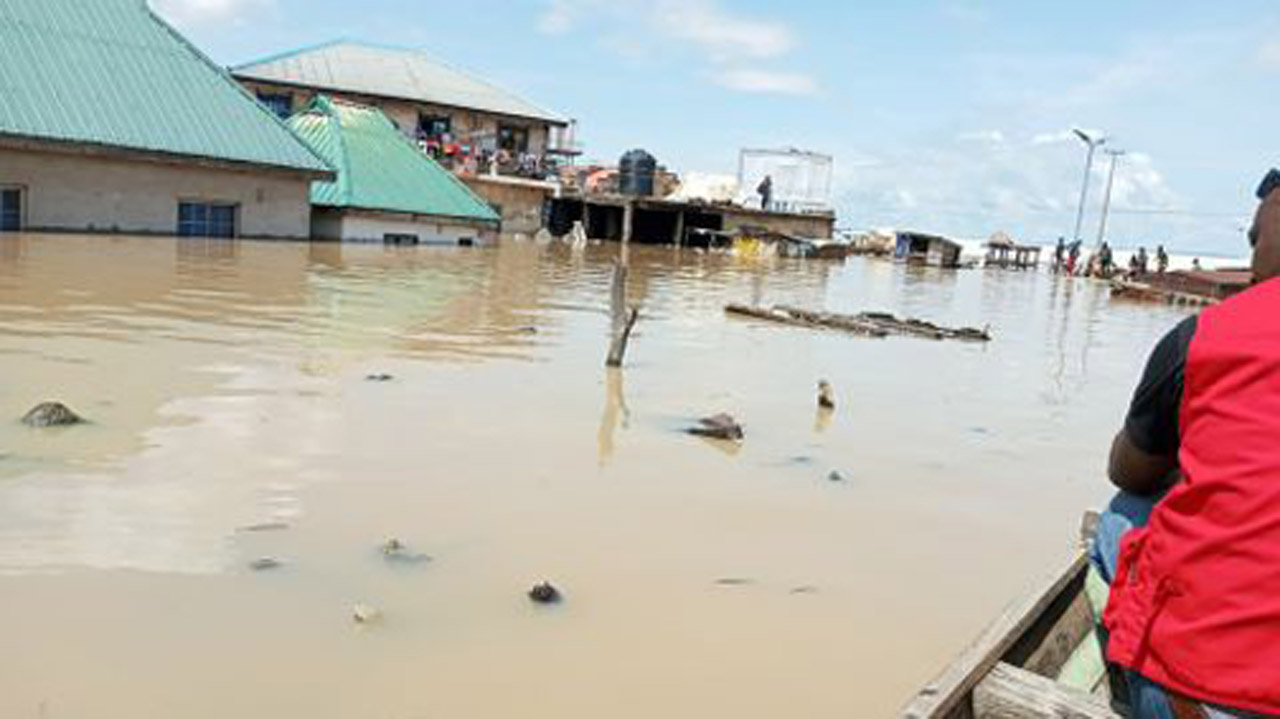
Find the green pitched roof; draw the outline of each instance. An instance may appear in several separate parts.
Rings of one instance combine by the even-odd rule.
[[[288,125],[337,170],[336,181],[313,183],[312,203],[321,206],[388,211],[497,222],[500,218],[490,206],[453,175],[411,143],[379,109],[335,100],[320,95],[309,109],[289,119]]]
[[[0,136],[96,145],[173,155],[316,172],[329,172],[326,164],[230,77],[148,8],[144,0],[0,0]]]

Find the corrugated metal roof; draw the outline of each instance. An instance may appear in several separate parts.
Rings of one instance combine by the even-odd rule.
[[[311,147],[337,169],[336,181],[313,183],[312,200],[314,205],[420,214],[497,222],[501,219],[488,204],[448,171],[422,152],[397,130],[388,118],[378,109],[319,96],[308,110],[291,118],[289,124]]]
[[[327,173],[329,167],[223,71],[149,10],[144,0],[0,0],[0,135],[78,143]]]
[[[232,68],[233,75],[243,79],[286,84],[331,91],[352,93],[484,111],[563,125],[568,122],[565,118],[541,108],[512,93],[450,66],[419,50],[396,48],[349,41],[337,41],[270,57]]]

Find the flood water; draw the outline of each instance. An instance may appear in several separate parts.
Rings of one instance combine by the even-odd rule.
[[[0,240],[0,718],[271,717],[413,719],[469,717],[888,717],[1013,598],[1055,571],[1071,556],[1081,513],[1105,500],[1104,457],[1150,345],[1181,316],[1172,309],[1112,302],[1104,285],[1027,273],[942,272],[853,259],[846,264],[738,258],[634,247],[631,293],[644,310],[623,373],[605,372],[609,278],[616,245],[573,250],[511,241],[486,250],[22,236]],[[989,346],[904,339],[872,340],[727,318],[725,302],[781,303],[837,310],[883,309],[955,324],[993,326]],[[746,424],[747,440],[736,450],[681,434],[694,418],[729,411]],[[65,430],[28,430],[17,421],[33,404],[62,399],[93,423]],[[564,590],[562,606],[532,607],[524,592],[545,578]],[[387,563],[378,546],[395,536],[432,562]],[[817,380],[834,384],[841,406],[827,422],[814,412]],[[359,627],[350,618],[357,602],[381,609],[383,621]],[[277,571],[253,572],[247,563],[267,555],[285,562]],[[284,531],[242,532],[241,527],[286,522]]]

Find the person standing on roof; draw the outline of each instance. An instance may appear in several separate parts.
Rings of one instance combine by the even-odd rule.
[[[1163,274],[1167,272],[1170,259],[1162,244],[1157,246],[1156,256],[1157,272]]]
[[[1102,519],[1090,559],[1112,588],[1105,614],[1108,660],[1127,670],[1134,719],[1222,718],[1280,716],[1280,442],[1280,265],[1280,171],[1272,170],[1256,193],[1261,201],[1250,236],[1254,287],[1179,324],[1156,346],[1110,454],[1110,479],[1121,491]]]
[[[766,175],[758,187],[757,191],[761,198],[761,204],[762,210],[766,212],[770,211],[772,207],[773,185],[773,181],[771,175]]]

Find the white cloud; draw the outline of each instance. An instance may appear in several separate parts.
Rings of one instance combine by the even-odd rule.
[[[535,20],[536,30],[547,35],[563,35],[592,22],[591,33],[609,39],[610,50],[628,57],[656,57],[659,53],[645,51],[634,38],[647,38],[645,45],[660,45],[663,57],[691,53],[705,67],[704,76],[724,87],[744,92],[798,95],[812,95],[818,91],[818,81],[809,75],[760,66],[761,61],[781,59],[794,52],[799,44],[794,31],[784,20],[743,15],[726,7],[716,0],[545,0],[544,10]]]
[[[712,0],[658,0],[654,12],[658,25],[668,37],[686,40],[700,46],[718,60],[731,61],[741,58],[769,58],[781,56],[791,51],[795,43],[792,31],[782,22],[760,20],[731,14]]]
[[[207,23],[226,22],[241,22],[247,20],[250,16],[271,6],[272,0],[151,0],[152,8],[162,16],[178,24],[186,25],[201,22]]]
[[[731,89],[754,93],[765,93],[795,95],[803,96],[817,94],[818,85],[815,79],[810,76],[798,73],[777,72],[758,70],[740,69],[715,73],[714,78],[718,84]]]
[[[860,226],[897,226],[944,233],[964,238],[986,237],[1003,230],[1022,240],[1047,242],[1073,231],[1080,190],[1083,148],[1069,131],[1028,135],[992,128],[884,154],[880,163],[868,163],[838,177],[837,203],[851,223]],[[1179,210],[1186,204],[1169,185],[1153,157],[1139,152],[1121,158],[1116,175],[1113,198],[1112,235],[1122,243],[1174,236],[1169,220],[1147,214],[1124,214],[1128,210]],[[1084,234],[1093,238],[1097,228],[1108,163],[1100,161],[1095,164]]]
[[[1280,71],[1280,40],[1273,40],[1263,45],[1260,49],[1257,56],[1258,63],[1265,69],[1271,70]]]
[[[576,4],[571,0],[551,0],[546,10],[537,20],[537,28],[539,32],[550,35],[560,35],[569,32],[574,27]]]
[[[971,142],[989,145],[1001,145],[1005,143],[1007,138],[1003,132],[999,130],[981,130],[961,133],[957,138],[964,142]]]

